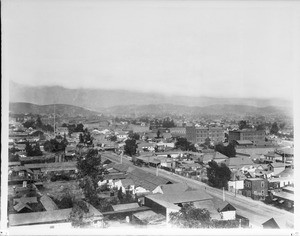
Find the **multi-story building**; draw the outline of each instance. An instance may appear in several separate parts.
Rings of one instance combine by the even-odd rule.
[[[261,130],[249,129],[245,129],[241,130],[235,130],[229,131],[229,141],[248,140],[253,142],[253,144],[256,144],[265,141],[265,131]]]
[[[193,143],[204,143],[207,138],[209,138],[213,143],[223,142],[224,138],[224,129],[220,127],[203,127],[187,126],[186,129],[186,136],[187,140]]]
[[[172,127],[174,128],[169,128],[170,132],[173,136],[178,136],[185,137],[186,135],[186,127]]]
[[[245,197],[250,197],[255,200],[264,200],[265,198],[268,194],[268,183],[267,179],[259,178],[249,178],[244,180],[244,188],[243,195],[247,196]]]

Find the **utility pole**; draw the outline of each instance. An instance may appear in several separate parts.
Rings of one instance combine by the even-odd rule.
[[[56,127],[55,120],[56,116],[55,103],[54,104],[54,137],[56,133]]]
[[[236,173],[234,173],[235,187],[235,198],[236,196],[236,181],[237,181],[236,177]]]

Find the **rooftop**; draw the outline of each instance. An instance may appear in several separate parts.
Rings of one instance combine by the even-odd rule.
[[[210,195],[203,191],[197,190],[193,190],[195,191],[189,191],[183,192],[179,194],[162,194],[148,195],[147,198],[154,200],[162,200],[171,203],[175,204],[175,203],[179,204],[180,203],[186,203],[190,202],[201,201],[211,199],[213,198]]]
[[[157,186],[169,183],[171,181],[165,178],[158,176],[156,176],[152,174],[136,168],[130,168],[132,169],[128,170],[128,178],[132,179],[137,188],[138,187],[140,186],[150,191],[153,191]]]

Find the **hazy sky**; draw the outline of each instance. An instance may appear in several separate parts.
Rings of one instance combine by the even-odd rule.
[[[299,2],[269,1],[256,2],[252,1],[169,1],[110,1],[30,0],[25,1],[5,0],[2,7],[3,38],[5,63],[3,65],[7,71],[7,76],[13,81],[30,85],[60,85],[71,88],[85,87],[90,88],[106,88],[128,89],[138,91],[153,91],[161,93],[199,96],[252,97],[272,97],[291,98],[293,91],[293,81],[296,77],[298,65],[297,60],[300,27]]]

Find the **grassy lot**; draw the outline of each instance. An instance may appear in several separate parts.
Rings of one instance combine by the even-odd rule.
[[[71,181],[64,181],[48,182],[44,182],[44,187],[39,191],[43,194],[48,194],[53,197],[59,199],[69,190],[71,194],[71,195],[76,196],[74,197],[78,199],[84,197],[82,190],[79,186],[77,181],[73,180]]]

